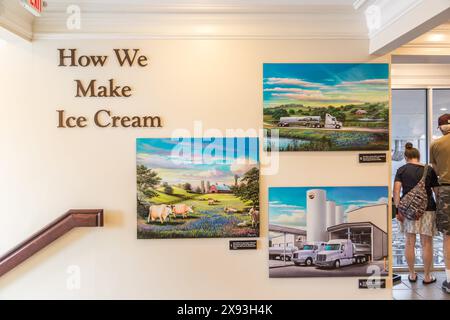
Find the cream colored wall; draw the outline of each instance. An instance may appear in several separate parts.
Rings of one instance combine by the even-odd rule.
[[[0,48],[1,111],[3,119],[1,127],[0,188],[0,253],[5,251],[70,208],[105,208],[105,228],[73,231],[0,279],[0,299],[25,298],[88,298],[261,299],[315,299],[320,298],[391,299],[391,290],[357,290],[357,278],[268,279],[267,190],[269,186],[302,186],[314,185],[383,186],[388,184],[390,175],[388,164],[360,165],[355,152],[305,153],[282,154],[278,175],[261,178],[261,234],[256,251],[228,251],[228,239],[144,240],[136,240],[135,178],[135,138],[140,137],[168,137],[175,128],[192,129],[194,120],[202,120],[204,128],[262,128],[262,62],[368,61],[368,41],[352,40],[254,40],[218,40],[48,41],[40,40],[31,45],[10,43]],[[56,128],[56,109],[63,108],[74,114],[90,114],[101,107],[107,107],[117,114],[154,114],[163,116],[165,126],[161,129],[99,129],[94,127],[66,130]],[[150,67],[142,69],[118,68],[115,63],[103,68],[57,68],[57,48],[76,48],[84,54],[110,54],[117,48],[139,48],[150,57]],[[113,76],[119,83],[132,84],[135,94],[130,99],[74,99],[74,78],[106,80]],[[70,266],[78,266],[81,273],[81,286],[79,290],[67,290]]]

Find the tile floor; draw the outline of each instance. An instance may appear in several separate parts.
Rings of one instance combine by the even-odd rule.
[[[450,294],[448,294],[442,290],[441,285],[444,280],[446,276],[444,272],[434,272],[433,274],[437,277],[437,282],[433,284],[429,285],[423,285],[422,281],[423,279],[423,274],[419,272],[419,280],[415,283],[410,283],[408,280],[408,273],[396,273],[402,276],[402,280],[400,284],[400,282],[393,287],[393,296],[395,300],[450,300]]]

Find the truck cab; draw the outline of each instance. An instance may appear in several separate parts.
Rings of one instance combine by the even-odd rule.
[[[343,126],[342,122],[338,121],[337,121],[336,117],[333,116],[329,114],[326,114],[325,119],[325,128],[328,128],[341,129]]]
[[[351,240],[337,239],[335,240],[331,240],[325,245],[324,250],[320,251],[317,255],[316,266],[324,268],[334,268],[338,269],[342,266],[350,265],[355,262],[354,254],[355,250],[355,247]]]
[[[294,263],[298,266],[302,265],[309,266],[315,264],[317,256],[318,253],[323,250],[326,244],[325,242],[308,242],[304,244],[303,248],[299,250],[294,252],[293,259],[292,259]]]

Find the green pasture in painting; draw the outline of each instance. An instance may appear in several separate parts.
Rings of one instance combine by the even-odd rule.
[[[164,139],[137,139],[137,235],[139,239],[243,237],[257,237],[259,233],[259,193],[258,138],[202,138]]]

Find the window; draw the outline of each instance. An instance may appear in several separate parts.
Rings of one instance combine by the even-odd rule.
[[[411,142],[421,152],[421,162],[428,162],[428,147],[432,140],[442,135],[437,127],[437,120],[440,115],[444,113],[448,113],[450,109],[450,89],[393,89],[392,94],[392,180],[393,181],[398,168],[402,166],[405,162],[403,155],[406,142]],[[393,252],[393,268],[407,268],[407,263],[404,255],[405,243],[404,237],[399,231],[399,224],[394,217],[392,230]],[[440,235],[434,238],[434,267],[440,268],[444,266],[443,247],[442,249],[443,237]],[[416,265],[423,265],[420,243],[420,239],[417,237],[416,246]],[[433,106],[428,106],[427,97],[430,93],[432,96]],[[431,121],[432,127],[428,133],[428,113],[432,117]]]
[[[404,155],[404,147],[407,142],[413,143],[414,147],[418,148],[422,156],[422,161],[427,161],[427,144],[426,135],[427,127],[426,123],[427,101],[427,91],[423,89],[417,90],[392,90],[392,149],[392,181],[394,180],[395,174],[398,168],[405,164]]]

